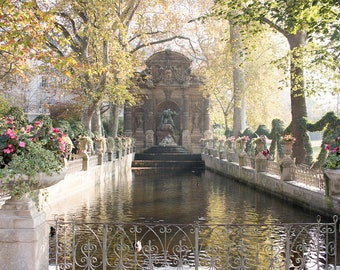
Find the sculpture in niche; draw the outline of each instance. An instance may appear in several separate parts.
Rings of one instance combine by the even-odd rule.
[[[161,126],[163,127],[170,124],[174,130],[175,126],[173,119],[173,115],[174,116],[178,114],[176,112],[171,110],[172,109],[166,109],[162,112],[161,117]]]
[[[199,128],[199,114],[197,113],[196,112],[193,116],[193,120],[192,124],[193,126],[193,130],[199,130],[200,126]]]
[[[143,123],[144,123],[143,119],[143,115],[141,114],[137,114],[136,119],[136,128],[139,129],[143,129]]]
[[[164,136],[160,144],[165,145],[163,144],[167,144],[167,145],[175,143],[174,135],[175,131],[175,125],[173,117],[177,115],[176,111],[174,111],[168,108],[168,109],[163,110],[160,117],[161,119],[160,118],[161,124],[160,122],[159,130],[165,133],[165,134],[162,135]]]

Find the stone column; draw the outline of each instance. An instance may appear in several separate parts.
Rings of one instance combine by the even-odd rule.
[[[204,137],[208,139],[212,138],[212,132],[210,130],[210,126],[209,109],[209,99],[207,98],[204,99],[203,110],[203,123]]]
[[[189,111],[190,103],[188,95],[183,95],[183,112],[182,116],[183,122],[182,141],[182,145],[188,149],[190,149],[191,145],[191,141],[189,127]]]
[[[132,134],[132,115],[131,108],[127,107],[125,107],[124,110],[124,134],[127,136],[131,136]]]
[[[145,108],[146,112],[145,127],[145,141],[146,147],[150,147],[154,145],[155,144],[154,140],[154,136],[153,123],[154,116],[153,109],[154,111],[153,104],[153,99],[154,98],[150,97],[146,100],[146,104]]]
[[[45,212],[38,212],[33,201],[27,198],[17,200],[13,199],[7,200],[0,210],[0,268],[8,270],[19,270],[23,269],[28,270],[47,270],[49,266],[49,227],[46,218]]]
[[[189,104],[190,106],[189,101],[190,103],[188,96],[189,95],[184,95],[183,98],[183,130],[189,130]]]
[[[145,102],[145,110],[146,114],[145,121],[145,130],[153,130],[153,116],[154,118],[153,109],[152,97],[149,97]]]

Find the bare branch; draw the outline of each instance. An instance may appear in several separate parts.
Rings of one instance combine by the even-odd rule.
[[[132,50],[130,52],[131,54],[145,47],[152,45],[164,43],[172,41],[177,39],[181,39],[188,40],[191,48],[192,48],[193,51],[195,51],[194,47],[191,42],[191,39],[187,37],[181,36],[174,36],[172,37],[155,41],[148,43],[144,43],[136,47]]]

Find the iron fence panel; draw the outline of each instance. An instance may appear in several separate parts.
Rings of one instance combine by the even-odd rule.
[[[54,229],[51,237],[50,258],[50,264],[59,270],[70,269],[101,269],[105,270],[112,269],[255,269],[334,269],[337,258],[337,224],[338,218],[334,217],[333,223],[322,223],[319,217],[316,223],[290,224],[179,224],[165,224],[157,223],[147,224],[101,223],[79,223],[75,219],[70,222],[63,222],[57,218],[52,226]]]

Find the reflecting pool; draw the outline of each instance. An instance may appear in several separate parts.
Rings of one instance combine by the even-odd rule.
[[[91,199],[82,200],[67,206],[67,210],[55,214],[62,215],[65,220],[71,219],[74,215],[77,220],[87,222],[156,222],[180,224],[199,222],[209,224],[223,223],[236,224],[295,223],[316,222],[317,213],[308,211],[272,196],[235,181],[208,171],[196,172],[184,172],[147,170],[149,171],[130,171],[116,176],[99,187],[88,191],[94,194]],[[322,217],[323,222],[327,221]]]

